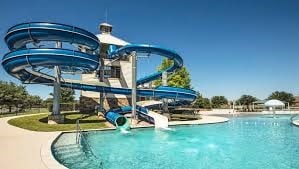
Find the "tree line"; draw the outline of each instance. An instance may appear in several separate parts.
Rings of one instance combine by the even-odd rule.
[[[12,108],[17,108],[21,110],[25,109],[27,107],[31,109],[33,107],[32,106],[41,104],[42,100],[39,96],[35,95],[31,95],[27,92],[26,87],[22,85],[18,85],[12,82],[10,82],[0,81],[0,106],[3,107],[7,107],[10,113],[11,111],[12,113]]]
[[[12,82],[0,81],[0,107],[3,108],[7,108],[9,113],[13,112],[13,108],[17,109],[18,111],[22,111],[25,109],[30,109],[34,106],[44,107],[48,107],[48,105],[53,103],[53,98],[49,98],[45,100],[41,100],[43,99],[39,96],[35,95],[30,95],[26,89],[27,88],[23,85],[18,85]],[[75,93],[73,89],[65,88],[61,88],[61,96],[60,98],[62,103],[72,103],[76,100],[74,95]],[[49,94],[53,96],[52,92]]]
[[[228,101],[228,99],[223,96],[214,96],[210,99],[208,98],[204,98],[199,92],[197,95],[197,99],[193,102],[192,106],[195,108],[208,108],[206,109],[215,108],[225,108],[229,105],[232,105],[232,103]],[[272,93],[264,100],[276,99],[285,102],[290,104],[288,105],[293,105],[295,100],[294,94],[283,91],[276,91]],[[238,105],[246,106],[246,110],[248,111],[250,110],[249,106],[253,104],[253,102],[260,100],[253,96],[244,94],[240,98],[236,100],[235,104]]]

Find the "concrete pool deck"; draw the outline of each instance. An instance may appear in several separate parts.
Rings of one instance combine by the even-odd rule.
[[[65,169],[65,167],[56,161],[53,156],[51,152],[51,143],[63,132],[41,132],[31,131],[12,126],[7,123],[10,119],[16,118],[21,116],[16,116],[14,117],[10,117],[0,118],[0,168],[27,169]],[[192,125],[201,124],[207,124],[225,122],[229,120],[228,118],[213,116],[207,116],[203,115],[202,119],[198,120],[188,121],[172,121],[169,125],[183,125],[194,124]],[[22,115],[27,116],[29,115]]]
[[[294,120],[292,123],[297,126],[299,127],[299,120]]]
[[[39,132],[31,131],[12,126],[7,123],[10,119],[16,118],[21,116],[17,116],[15,117],[10,117],[0,118],[0,168],[27,169],[52,169],[51,165],[56,167],[53,168],[58,169],[60,164],[52,157],[51,149],[50,149],[52,141],[62,132]]]

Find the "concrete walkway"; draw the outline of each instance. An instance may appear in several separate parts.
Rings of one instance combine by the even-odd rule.
[[[12,126],[7,123],[8,120],[17,117],[7,117],[5,118],[0,118],[0,168],[7,169],[45,169],[52,168],[49,166],[54,165],[59,166],[59,163],[54,160],[51,156],[51,151],[49,146],[50,146],[49,142],[52,142],[61,132],[37,132],[25,130],[17,127]],[[48,158],[49,160],[44,161]]]

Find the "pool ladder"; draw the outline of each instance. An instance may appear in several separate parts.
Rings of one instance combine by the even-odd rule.
[[[82,130],[80,126],[80,119],[77,119],[76,122],[76,144],[80,144],[82,135],[82,133],[83,135]]]
[[[80,126],[80,119],[77,119],[76,122],[76,144],[80,144],[81,142],[81,137],[82,139],[87,146],[88,151],[90,152],[93,157],[97,160],[99,160],[99,159],[94,153],[90,145],[84,135]],[[102,167],[102,162],[100,162],[100,166]]]

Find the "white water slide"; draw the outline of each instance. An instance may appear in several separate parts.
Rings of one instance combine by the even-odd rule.
[[[149,121],[152,121],[154,123],[155,127],[155,128],[159,128],[166,129],[168,128],[168,119],[167,117],[157,113],[153,111],[148,110],[147,113],[139,112],[142,114],[144,114],[152,118],[153,119]],[[161,105],[162,103],[161,101],[149,100],[147,101],[145,101],[137,102],[137,105],[141,106],[146,108],[147,107],[155,105]]]

